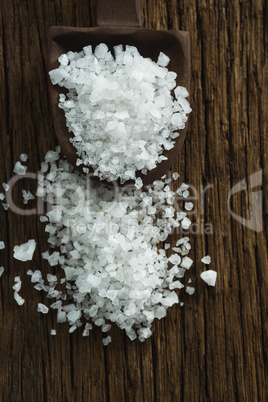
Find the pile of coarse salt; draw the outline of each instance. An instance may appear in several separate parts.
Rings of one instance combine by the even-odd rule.
[[[176,85],[177,74],[167,69],[169,58],[161,52],[158,59],[157,63],[148,58],[142,57],[136,47],[118,45],[113,48],[114,57],[104,43],[97,45],[93,53],[92,46],[85,46],[82,51],[78,53],[70,51],[59,57],[60,67],[49,72],[52,83],[68,89],[67,96],[61,93],[58,106],[63,109],[65,114],[67,127],[73,134],[70,138],[71,143],[76,147],[78,157],[77,166],[82,164],[94,168],[94,174],[107,181],[119,180],[123,183],[130,179],[136,179],[136,172],[140,171],[144,174],[153,169],[166,158],[163,154],[163,150],[170,150],[175,144],[174,139],[179,136],[178,130],[183,129],[187,120],[187,114],[192,111],[186,98],[188,94],[187,89]],[[88,168],[84,168],[84,172],[88,173]]]
[[[180,238],[172,249],[171,256],[167,254],[170,247],[166,240],[173,231],[179,228],[188,229],[191,223],[187,216],[187,211],[192,210],[194,204],[184,202],[185,212],[176,211],[177,202],[176,197],[187,200],[189,186],[184,183],[175,191],[171,191],[172,177],[155,182],[144,191],[140,188],[113,188],[94,183],[76,171],[64,160],[60,160],[60,147],[56,147],[56,151],[48,151],[39,173],[37,195],[52,204],[51,210],[45,215],[40,217],[40,221],[46,223],[45,231],[49,233],[48,241],[53,252],[46,251],[42,255],[52,267],[59,264],[64,271],[65,277],[59,281],[56,275],[47,274],[47,285],[42,277],[41,271],[27,271],[36,290],[46,292],[49,299],[57,300],[48,306],[38,302],[37,311],[44,314],[48,313],[50,308],[57,310],[57,323],[69,322],[71,333],[83,325],[84,320],[89,320],[101,328],[103,333],[109,332],[112,321],[125,330],[130,339],[138,338],[142,342],[152,334],[151,327],[155,318],[160,319],[165,317],[167,308],[179,302],[177,291],[185,287],[182,281],[185,273],[191,266],[193,262],[187,255],[191,249],[188,237]],[[14,258],[23,261],[31,260],[37,243],[32,239],[25,243],[14,247]],[[25,301],[19,294],[21,287],[21,277],[17,276],[13,287],[15,301],[21,306]],[[201,278],[210,286],[215,286],[217,272],[209,270],[201,274]],[[83,336],[88,336],[93,326],[87,321],[83,330]],[[185,290],[190,296],[195,292],[194,287],[187,285]],[[211,259],[208,255],[200,261],[210,265]],[[56,289],[59,282],[66,287],[66,292]],[[104,345],[111,343],[111,337],[107,335],[103,340]],[[4,242],[0,240],[0,250],[5,248]],[[177,180],[179,175],[173,172],[173,179]],[[164,249],[159,249],[160,242],[164,242]],[[0,266],[0,278],[5,269]],[[51,335],[56,335],[56,329],[51,329]],[[8,192],[8,186],[4,183],[4,189]],[[188,284],[192,282],[190,278]]]
[[[36,193],[52,204],[52,208],[41,221],[47,220],[45,230],[49,234],[48,243],[56,251],[43,253],[43,258],[47,259],[51,266],[61,265],[66,277],[60,282],[66,285],[66,295],[56,289],[57,278],[48,278],[50,285],[45,285],[40,271],[28,272],[32,277],[32,281],[37,282],[36,289],[48,291],[48,297],[54,297],[58,300],[50,307],[57,310],[58,322],[70,322],[70,333],[82,325],[82,317],[101,327],[103,332],[107,332],[111,327],[110,323],[115,322],[132,340],[138,337],[142,342],[152,334],[151,327],[155,318],[160,319],[166,316],[166,309],[179,302],[176,290],[184,287],[180,280],[184,277],[185,271],[190,268],[193,262],[187,255],[191,248],[188,237],[180,238],[168,258],[169,244],[163,249],[158,249],[159,243],[166,241],[169,235],[185,221],[190,227],[186,213],[175,211],[175,200],[178,194],[171,190],[171,179],[156,181],[146,191],[130,188],[115,188],[92,182],[83,175],[79,174],[66,160],[60,160],[59,153],[49,151],[46,157],[48,171],[43,175],[39,175],[39,185]],[[88,335],[92,325],[87,322],[83,335]],[[46,313],[47,308],[39,305],[39,311]],[[106,337],[103,344],[109,343],[111,337]],[[67,296],[69,304],[63,304]]]

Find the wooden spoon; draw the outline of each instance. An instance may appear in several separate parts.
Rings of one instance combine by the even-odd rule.
[[[166,54],[170,59],[168,69],[177,73],[176,84],[190,89],[190,49],[188,32],[182,31],[160,31],[141,28],[140,9],[140,0],[96,0],[96,15],[97,27],[89,28],[82,28],[58,26],[51,26],[49,32],[49,71],[59,66],[58,58],[61,54],[71,51],[81,51],[84,46],[90,45],[94,46],[104,42],[113,53],[113,46],[120,44],[135,46],[143,57],[148,57],[157,62],[160,51]],[[64,111],[58,107],[59,99],[59,94],[63,92],[63,88],[57,85],[53,86],[50,81],[50,94],[55,132],[63,153],[69,162],[78,170],[82,172],[83,165],[76,166],[77,155],[75,147],[69,142],[70,134],[66,126]],[[187,130],[187,126],[175,140],[175,146],[170,150],[163,153],[168,159],[159,164],[146,175],[136,172],[137,176],[142,178],[144,185],[149,184],[163,176],[171,166],[184,142]],[[134,183],[129,181],[125,184]],[[91,168],[90,173],[94,173]]]

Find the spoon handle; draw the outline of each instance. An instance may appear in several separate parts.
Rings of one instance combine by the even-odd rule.
[[[96,18],[97,26],[114,26],[141,27],[141,0],[96,0]]]

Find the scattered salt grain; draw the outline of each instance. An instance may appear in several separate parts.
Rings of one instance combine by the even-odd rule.
[[[1,277],[4,271],[4,267],[2,266],[0,266],[0,277]]]
[[[54,336],[57,334],[57,333],[55,329],[51,329],[51,335]]]
[[[32,260],[34,252],[36,247],[36,243],[35,240],[31,239],[26,243],[23,244],[19,246],[20,245],[15,246],[13,250],[14,252],[13,257],[18,260],[25,262],[25,261]]]
[[[21,289],[21,285],[22,283],[19,276],[18,276],[14,278],[14,281],[15,283],[12,288],[14,291],[18,293]]]
[[[40,218],[40,222],[47,222],[48,221],[48,217],[44,216],[40,216],[39,220]]]
[[[159,53],[157,64],[162,67],[166,67],[169,63],[170,62],[170,58],[167,56],[162,52],[160,52],[160,55]]]
[[[190,194],[188,190],[185,190],[185,192],[184,190],[182,194],[183,198],[188,198]]]
[[[182,260],[181,265],[181,267],[186,269],[188,270],[191,266],[193,264],[193,260],[188,257],[184,257]]]
[[[102,341],[104,346],[107,346],[111,341],[111,337],[109,336],[105,338],[104,337]]]
[[[2,205],[4,209],[4,210],[8,210],[9,209],[9,205],[6,203],[2,203]]]
[[[20,306],[24,304],[25,302],[25,301],[15,290],[14,294],[14,298],[18,305]]]
[[[187,211],[191,211],[193,208],[193,203],[191,202],[186,202],[184,205],[184,206]]]
[[[34,198],[33,194],[29,191],[23,190],[22,191],[23,200],[24,204],[27,204],[29,200],[33,200]]]
[[[9,185],[6,183],[4,183],[2,184],[5,191],[7,192],[9,189]]]
[[[211,262],[211,257],[208,255],[204,257],[201,259],[201,263],[202,262],[205,264],[210,264]]]
[[[27,167],[22,165],[20,161],[17,161],[13,170],[13,172],[19,175],[25,175],[26,171],[27,171]]]
[[[186,217],[185,216],[181,222],[181,227],[185,230],[187,230],[191,225],[191,220],[188,218]]]
[[[4,249],[5,247],[4,241],[0,241],[0,250]]]
[[[0,199],[2,202],[5,198],[5,197],[4,193],[0,193]]]
[[[177,180],[179,178],[179,174],[176,172],[174,172],[172,176],[174,180]]]
[[[186,289],[186,293],[190,294],[188,295],[193,295],[195,292],[195,288],[193,287],[187,286]]]
[[[23,162],[26,162],[28,159],[28,155],[24,153],[23,152],[20,156],[20,160]]]
[[[172,290],[176,289],[180,289],[184,288],[184,285],[179,281],[175,281],[173,282],[169,285],[169,289]]]
[[[217,272],[213,270],[207,270],[209,271],[202,272],[200,276],[207,284],[207,285],[211,286],[215,286],[216,282],[217,274]]]
[[[37,311],[41,313],[46,314],[48,313],[49,309],[48,307],[41,303],[39,303],[38,302]]]

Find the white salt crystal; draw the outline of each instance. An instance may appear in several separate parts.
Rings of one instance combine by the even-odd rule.
[[[4,241],[0,241],[0,250],[4,249],[5,247]]]
[[[87,282],[93,287],[97,287],[101,282],[101,278],[92,274],[89,274],[87,278]]]
[[[42,274],[40,270],[36,270],[32,273],[31,278],[31,282],[33,283],[40,282],[42,278]]]
[[[67,314],[67,318],[68,320],[71,324],[72,326],[81,316],[81,311],[75,310],[77,311],[71,311]]]
[[[158,58],[157,64],[162,67],[166,67],[169,64],[170,58],[163,53],[161,51]]]
[[[209,286],[215,286],[216,282],[217,274],[217,272],[213,270],[207,270],[209,271],[202,272],[200,276]]]
[[[174,304],[179,302],[179,300],[177,295],[174,291],[170,293],[166,298],[162,299],[161,304],[162,302],[162,305],[166,307],[170,307]]]
[[[174,180],[177,180],[179,178],[179,174],[176,172],[174,172],[172,176]]]
[[[0,266],[0,277],[1,277],[4,271],[4,267],[2,266]]]
[[[187,211],[191,211],[193,208],[193,203],[191,202],[186,202],[184,205],[184,206]]]
[[[24,204],[27,204],[29,200],[33,200],[34,198],[33,194],[30,191],[22,190],[22,195],[24,200]]]
[[[166,311],[165,307],[161,306],[156,306],[154,310],[155,316],[156,318],[160,319],[166,316]]]
[[[64,66],[67,66],[68,64],[68,59],[67,55],[63,54],[58,58],[59,63]]]
[[[38,303],[37,311],[43,313],[43,314],[47,314],[49,310],[49,308],[43,304],[42,303]]]
[[[25,302],[25,301],[15,290],[14,294],[14,298],[18,305],[20,306],[24,304]]]
[[[24,262],[30,260],[32,260],[34,252],[36,247],[36,243],[35,240],[31,239],[26,243],[23,244],[19,246],[20,245],[15,246],[13,250],[14,251],[13,256],[16,259]]]
[[[15,168],[14,166],[13,172],[19,175],[25,175],[26,171],[27,171],[27,167],[22,165],[20,161],[17,161],[15,164]]]
[[[99,59],[103,59],[107,53],[108,51],[108,47],[104,43],[100,43],[102,44],[97,45],[94,52],[95,56]]]
[[[102,332],[104,332],[104,333],[109,331],[111,329],[111,325],[109,324],[104,324],[102,327]]]
[[[24,153],[23,152],[20,156],[20,160],[23,162],[26,162],[28,159],[28,155]]]
[[[181,260],[181,257],[177,254],[172,254],[169,258],[168,260],[173,264],[176,265],[180,264]]]
[[[77,328],[77,325],[76,324],[72,325],[69,329],[69,333],[73,333]]]
[[[189,237],[184,237],[180,239],[176,242],[176,246],[178,246],[186,243],[189,242]]]
[[[4,193],[0,193],[0,200],[2,200],[2,202],[5,198],[5,197]]]
[[[5,191],[7,192],[9,189],[9,185],[6,183],[4,183],[2,184]]]
[[[56,85],[63,80],[64,76],[60,70],[56,69],[52,70],[49,73],[50,78],[53,85]]]
[[[184,285],[179,281],[175,281],[169,284],[169,289],[172,290],[176,289],[180,289],[184,288]]]
[[[137,178],[135,181],[135,186],[137,189],[141,189],[143,185],[143,182],[141,178]]]
[[[150,337],[152,335],[152,331],[148,328],[142,328],[138,330],[138,332],[139,336],[146,339]]]
[[[201,259],[201,263],[202,262],[205,264],[210,264],[211,262],[211,257],[208,255],[204,257]]]
[[[40,216],[39,220],[40,218],[40,222],[47,222],[48,221],[48,217],[44,216]]]
[[[54,336],[57,334],[57,333],[55,329],[51,329],[51,335]]]
[[[42,162],[41,165],[41,172],[43,172],[43,173],[47,171],[48,169],[48,163],[46,162]]]
[[[184,257],[182,260],[181,265],[182,268],[189,269],[193,263],[193,260],[188,257]]]
[[[186,293],[190,294],[188,295],[193,295],[195,292],[195,288],[193,287],[187,286],[186,289]]]
[[[181,227],[186,230],[191,226],[191,222],[189,218],[186,217],[185,216],[181,222]]]
[[[2,203],[2,205],[4,209],[4,210],[8,210],[9,209],[9,205],[5,203]]]
[[[50,152],[49,150],[45,156],[45,162],[52,163],[59,159],[59,154],[58,152],[52,151],[50,149]]]
[[[105,338],[104,337],[102,341],[104,346],[107,346],[111,341],[111,337],[109,336]]]
[[[14,278],[15,283],[12,288],[14,291],[18,293],[21,289],[21,285],[22,283],[19,276],[18,276]]]
[[[179,86],[175,88],[174,92],[177,99],[178,99],[179,96],[188,97],[189,95],[189,94],[186,88]]]
[[[65,311],[58,311],[57,316],[57,321],[58,323],[62,323],[66,322],[66,315]]]

